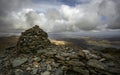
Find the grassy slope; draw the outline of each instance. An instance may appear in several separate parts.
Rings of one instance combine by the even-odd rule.
[[[15,36],[10,36],[12,37],[0,37],[0,50],[10,47],[16,45],[17,42],[19,37]]]

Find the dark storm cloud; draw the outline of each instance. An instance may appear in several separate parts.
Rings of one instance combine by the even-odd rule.
[[[18,11],[22,8],[24,7],[28,7],[29,5],[27,4],[30,4],[29,0],[0,0],[0,32],[6,32],[12,29],[13,28],[12,23],[10,20],[9,14],[10,15],[14,10],[14,12]]]
[[[117,16],[116,20],[112,23],[111,22],[111,26],[110,24],[108,28],[115,29],[120,29],[120,0],[113,0],[116,4],[116,9],[118,14],[116,14]],[[110,12],[112,12],[111,10]]]
[[[28,7],[30,3],[30,0],[0,0],[0,16],[3,16],[11,12],[11,11],[15,11],[20,9],[24,7]]]
[[[37,24],[41,26],[44,29],[49,32],[54,32],[77,31],[90,31],[95,30],[100,31],[110,29],[120,29],[120,0],[0,0],[0,32],[18,32],[19,29],[23,29],[31,27],[33,25]]]

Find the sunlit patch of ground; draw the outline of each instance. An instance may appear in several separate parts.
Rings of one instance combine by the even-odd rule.
[[[67,45],[71,43],[65,41],[55,40],[51,39],[50,41],[52,41],[50,42],[56,45]]]
[[[12,36],[10,37],[0,37],[0,50],[2,50],[9,47],[14,46],[16,45],[19,37],[17,36]],[[51,43],[55,44],[56,45],[67,45],[71,43],[63,41],[62,41],[50,39]]]
[[[89,46],[86,46],[86,44],[93,45],[95,45],[96,47],[96,48],[101,49],[97,47],[97,46],[105,46],[106,47],[107,45],[107,48],[106,48],[102,51],[110,53],[111,52],[112,54],[114,51],[115,55],[117,52],[118,54],[120,50],[117,50],[113,48],[111,48],[112,46],[110,45],[117,45],[117,47],[119,43],[120,45],[120,42],[118,41],[110,41],[102,39],[100,40],[92,38],[86,37],[81,38],[76,40],[77,39],[70,39],[68,38],[67,40],[63,39],[63,40],[60,40],[50,39],[51,43],[55,44],[56,45],[62,45],[74,47],[73,46],[75,47],[77,42],[79,44],[81,44],[76,46],[80,47],[84,46],[87,47],[88,47]],[[17,36],[12,36],[10,37],[0,37],[0,52],[4,50],[6,48],[11,47],[16,45],[19,37]],[[85,41],[80,41],[83,40]],[[64,40],[66,41],[62,41]],[[91,47],[90,45],[89,48],[90,47]],[[111,51],[109,52],[107,51]]]

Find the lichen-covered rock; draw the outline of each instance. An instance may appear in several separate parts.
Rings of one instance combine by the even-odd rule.
[[[21,52],[26,53],[27,51],[27,53],[32,51],[33,52],[39,49],[42,49],[50,45],[50,41],[49,41],[47,33],[40,28],[38,27],[40,26],[35,25],[35,26],[29,29],[24,32],[23,31],[20,37],[18,42],[17,43],[17,50]]]

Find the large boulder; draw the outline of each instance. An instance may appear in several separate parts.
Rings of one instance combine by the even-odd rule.
[[[43,49],[50,45],[50,41],[49,41],[47,33],[40,28],[38,27],[40,26],[35,25],[35,26],[29,29],[24,32],[23,31],[20,37],[18,42],[17,43],[17,50],[20,52],[26,53],[27,51],[27,53],[30,52],[36,52],[36,50],[41,49]]]

